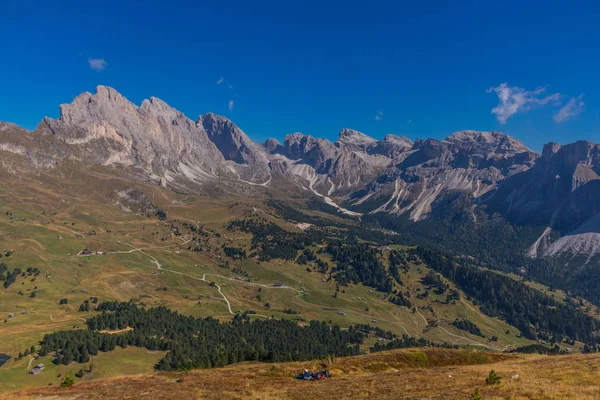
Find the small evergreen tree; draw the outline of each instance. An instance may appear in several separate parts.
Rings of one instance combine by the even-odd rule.
[[[496,374],[495,370],[491,370],[487,378],[486,379],[486,383],[487,385],[491,385],[500,384],[501,380],[501,378],[500,376]]]

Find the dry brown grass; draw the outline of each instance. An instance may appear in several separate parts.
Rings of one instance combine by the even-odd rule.
[[[174,373],[160,373],[94,381],[75,385],[67,390],[54,387],[31,389],[11,394],[0,395],[0,400],[25,399],[249,399],[354,399],[361,398],[384,399],[470,399],[476,388],[480,388],[484,399],[573,399],[588,400],[600,398],[600,355],[572,355],[564,356],[510,355],[462,350],[424,349],[410,349],[318,362],[269,364],[257,363],[243,363],[219,369],[193,371],[188,374]],[[326,364],[333,374],[332,379],[310,382],[295,380],[293,375],[304,368],[317,369]],[[500,385],[486,386],[485,379],[492,368],[503,378]],[[518,374],[520,379],[511,379]]]

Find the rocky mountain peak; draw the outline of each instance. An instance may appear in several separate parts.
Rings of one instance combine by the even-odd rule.
[[[264,143],[263,145],[266,150],[270,153],[277,153],[282,151],[283,150],[283,146],[281,144],[277,139],[273,138],[268,138]]]
[[[552,142],[548,142],[550,143],[545,144],[543,148],[542,155],[542,159],[547,160],[549,159],[555,154],[559,151],[562,146],[558,143]]]
[[[412,147],[414,143],[413,142],[412,140],[404,136],[400,136],[392,134],[386,134],[383,140],[383,141],[399,145],[405,147]]]
[[[241,179],[254,183],[264,183],[270,179],[269,162],[267,152],[263,146],[252,141],[237,125],[227,118],[213,113],[208,113],[199,118],[196,124],[206,132],[209,138],[228,161],[232,162],[231,166],[236,172]]]
[[[445,139],[463,149],[473,152],[478,152],[486,154],[491,154],[512,155],[525,152],[531,152],[521,141],[501,132],[483,132],[470,130],[467,130],[454,133]]]
[[[255,146],[251,139],[228,118],[211,113],[208,113],[199,118],[196,124],[204,129],[207,133],[209,138],[223,154],[227,160],[231,160],[240,163],[245,162],[245,156],[252,152]]]
[[[297,132],[290,134],[286,135],[284,142],[285,153],[289,158],[293,159],[297,159],[302,158],[305,154],[309,152],[318,145],[318,141],[313,137],[309,135],[305,135],[299,132]]]
[[[355,149],[364,149],[377,141],[361,132],[351,129],[345,128],[340,131],[337,143]]]

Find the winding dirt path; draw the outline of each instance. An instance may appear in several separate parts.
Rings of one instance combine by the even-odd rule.
[[[222,293],[220,285],[218,285],[215,281],[214,284],[217,288],[219,293],[220,293],[224,300],[227,304],[230,314],[234,315],[234,313],[232,310],[231,305],[229,301],[226,296]],[[204,274],[201,280],[205,282],[208,282],[205,278],[207,274]]]

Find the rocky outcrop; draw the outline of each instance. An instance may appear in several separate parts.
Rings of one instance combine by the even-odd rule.
[[[475,199],[494,189],[498,182],[532,166],[537,156],[517,140],[501,133],[491,132],[462,131],[454,134],[442,141],[433,139],[417,140],[410,149],[405,146],[396,156],[396,162],[383,172],[364,189],[354,193],[346,204],[360,210],[373,213],[384,212],[400,215],[407,213],[412,220],[417,221],[428,217],[437,199],[447,193],[459,191],[467,193]]]
[[[58,121],[46,117],[43,121],[58,139],[68,144],[91,149],[96,156],[95,162],[105,165],[135,166],[164,178],[168,181],[171,176],[181,174],[188,178],[200,181],[226,173],[224,157],[210,140],[203,127],[197,125],[183,114],[155,97],[146,100],[138,107],[113,89],[105,86],[98,86],[95,94],[85,93],[79,96],[70,104],[61,105],[61,112]]]
[[[197,125],[206,131],[210,140],[215,144],[218,149],[229,163],[230,168],[234,171],[240,179],[253,183],[267,183],[271,178],[268,153],[264,146],[254,142],[230,120],[226,118],[212,113],[208,113],[198,119]]]

